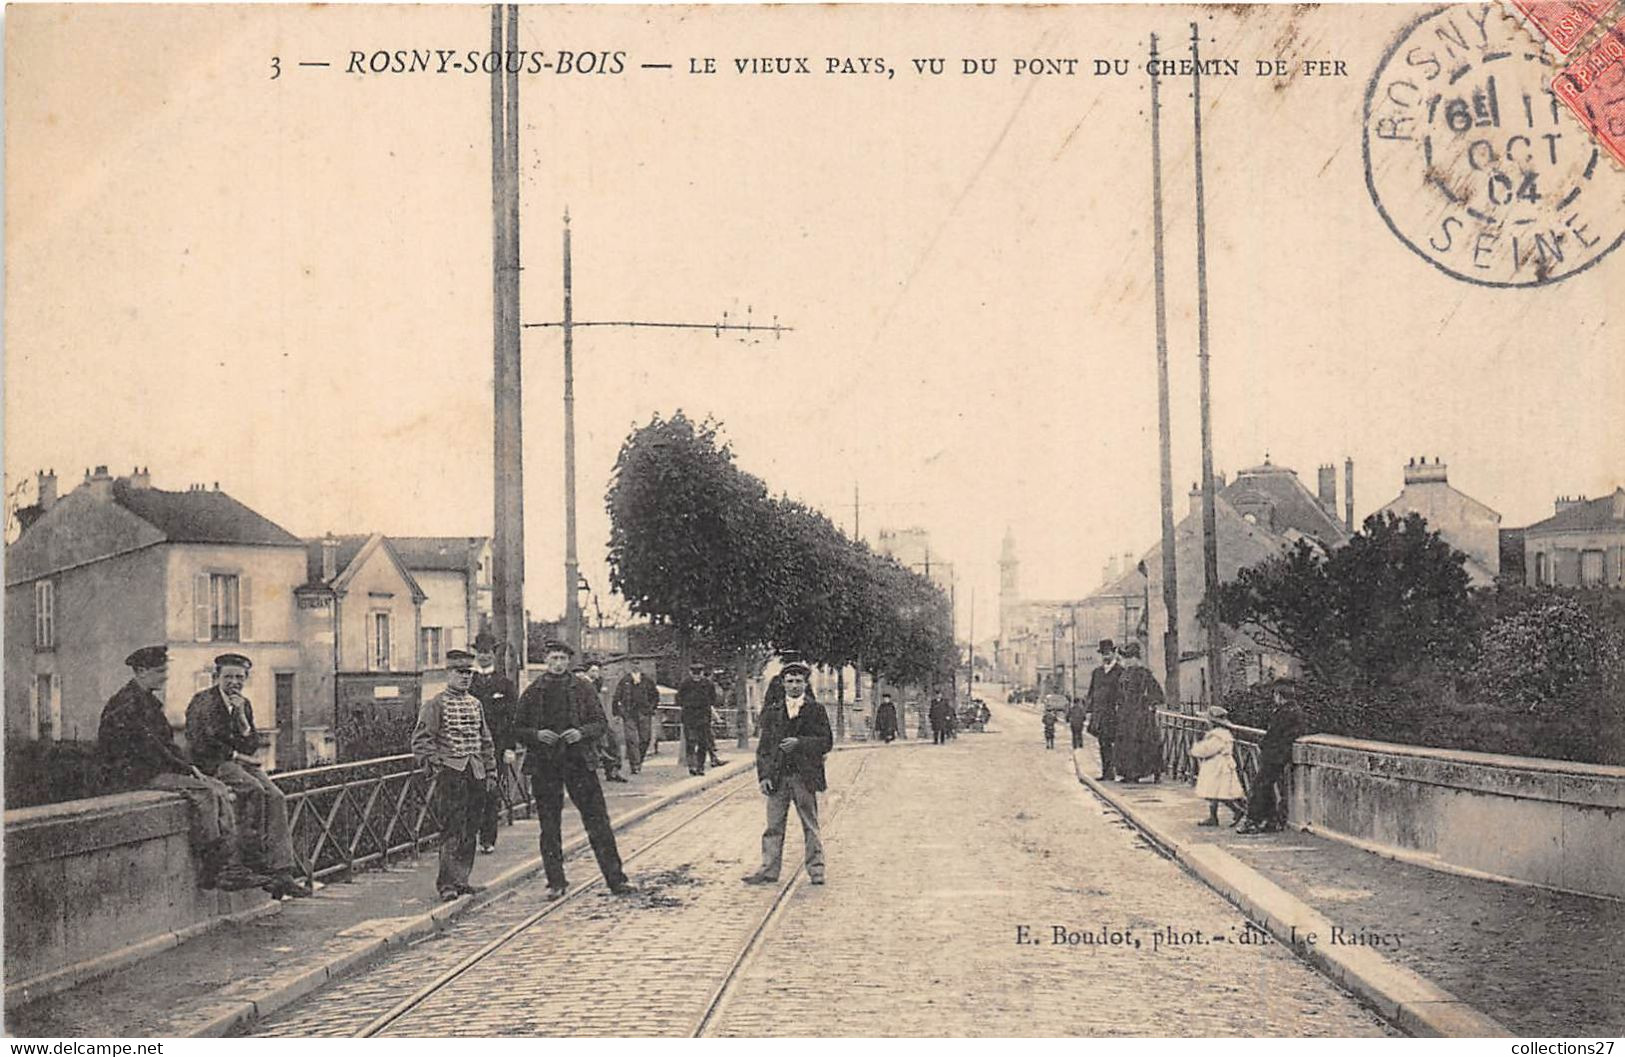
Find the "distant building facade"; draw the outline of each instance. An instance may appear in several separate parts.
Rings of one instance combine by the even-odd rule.
[[[1466,569],[1471,587],[1492,586],[1501,571],[1501,514],[1449,485],[1447,465],[1439,458],[1430,463],[1425,456],[1418,460],[1413,458],[1404,469],[1404,487],[1400,495],[1378,510],[1378,514],[1391,513],[1402,518],[1412,513],[1421,514],[1430,530],[1436,531],[1448,544],[1467,555]]]
[[[1625,587],[1625,486],[1608,495],[1595,499],[1560,497],[1556,500],[1554,516],[1525,528],[1523,535],[1526,582],[1532,586],[1599,587]]]

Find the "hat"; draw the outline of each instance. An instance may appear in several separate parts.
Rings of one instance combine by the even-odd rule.
[[[246,671],[252,669],[252,663],[249,658],[239,653],[227,653],[216,656],[214,660],[215,667],[234,666],[242,667]]]
[[[1099,641],[1098,650],[1100,654],[1104,655],[1116,652],[1116,648],[1112,639],[1107,638]]]
[[[1138,658],[1141,654],[1141,650],[1139,644],[1134,642],[1124,643],[1119,652],[1122,656],[1130,658]]]
[[[481,631],[476,636],[473,642],[473,649],[477,652],[495,652],[498,644],[494,636],[488,631]]]
[[[543,652],[544,656],[554,652],[562,652],[573,657],[575,651],[569,644],[555,638],[546,640],[543,645]]]
[[[1229,710],[1221,705],[1214,705],[1207,708],[1206,713],[1209,718],[1216,720],[1226,718],[1229,714]]]
[[[167,662],[167,646],[158,645],[143,647],[133,652],[125,659],[125,663],[132,668],[153,669],[165,666]]]
[[[690,661],[688,667],[691,671],[696,670],[704,670],[705,666],[704,661],[696,658]]]
[[[806,678],[810,673],[810,668],[805,664],[799,661],[790,661],[781,668],[780,674],[785,675],[798,674]]]
[[[474,654],[468,650],[458,649],[447,650],[446,656],[447,668],[461,670],[468,670],[474,666],[475,658]]]

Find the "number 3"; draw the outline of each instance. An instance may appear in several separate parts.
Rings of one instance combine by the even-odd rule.
[[[274,80],[279,78],[281,73],[280,60],[280,56],[273,56],[271,61],[273,72],[270,79]]]

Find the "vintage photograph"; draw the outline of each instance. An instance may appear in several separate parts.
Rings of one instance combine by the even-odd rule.
[[[1469,4],[744,5],[13,4],[4,11],[4,1034],[33,1040],[694,1037],[1497,1039],[1515,1053],[1608,1053],[1625,1019],[1625,165],[1625,1],[1499,0]]]

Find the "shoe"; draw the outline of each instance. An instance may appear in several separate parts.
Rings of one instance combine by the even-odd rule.
[[[637,887],[628,881],[622,881],[613,883],[608,886],[610,892],[615,895],[623,895],[634,894],[638,891]]]
[[[566,894],[567,890],[566,886],[549,886],[545,894],[546,901],[554,901],[560,899]]]
[[[226,892],[247,890],[264,887],[272,882],[272,878],[239,866],[225,868],[218,873],[214,879],[214,887]]]
[[[709,766],[714,768],[723,766],[724,762],[721,758],[713,757],[709,761]]]
[[[485,886],[464,883],[456,886],[457,893],[461,895],[473,895],[485,891]]]
[[[774,884],[778,882],[778,877],[773,875],[769,875],[760,870],[744,876],[740,879],[745,883],[754,885],[763,884]]]
[[[276,898],[290,897],[295,898],[305,898],[312,895],[311,889],[303,882],[297,879],[290,873],[283,872],[272,876],[264,887]]]
[[[460,894],[455,888],[449,888],[439,891],[439,897],[442,902],[453,902],[460,898]]]
[[[1217,827],[1219,824],[1217,819],[1211,818],[1205,818],[1196,823],[1200,827]]]
[[[612,775],[606,779],[611,782],[625,783],[629,780],[626,777],[618,775]]]
[[[1110,775],[1106,774],[1102,774],[1098,776],[1097,781],[1111,781],[1112,779]]]
[[[825,884],[825,875],[821,874],[809,874],[809,883],[813,885],[817,885],[821,886]]]
[[[478,851],[482,854],[494,854],[495,850],[496,850],[494,845],[481,845]]]

